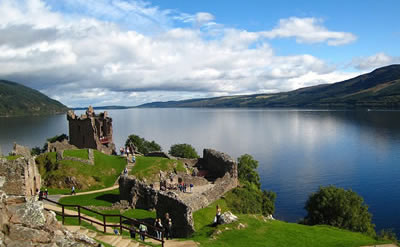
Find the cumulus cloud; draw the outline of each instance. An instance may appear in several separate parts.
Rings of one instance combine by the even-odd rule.
[[[177,14],[169,10],[162,10],[142,1],[124,1],[120,0],[56,1],[58,5],[49,5],[39,0],[1,0],[0,5],[0,34],[10,34],[0,37],[0,78],[10,79],[40,90],[70,106],[119,104],[124,105],[135,105],[152,101],[167,100],[235,94],[284,91],[319,83],[327,83],[349,78],[354,74],[338,73],[335,67],[316,57],[306,54],[283,56],[276,55],[272,47],[266,42],[264,38],[295,37],[301,42],[326,42],[331,45],[345,43],[346,33],[328,31],[317,22],[290,18],[289,22],[303,22],[315,35],[287,34],[277,29],[290,30],[291,25],[281,22],[278,28],[268,32],[252,32],[219,26],[211,30],[197,26],[213,25],[214,16],[208,13],[198,13],[194,15]],[[193,23],[192,27],[182,28],[171,26],[172,20]],[[138,19],[140,24],[131,25],[118,21],[126,16],[131,20]],[[154,28],[154,32],[140,31],[146,28]],[[89,12],[89,5],[94,8]]]
[[[268,38],[287,38],[292,37],[296,38],[296,41],[300,43],[314,43],[327,42],[328,45],[334,46],[346,44],[350,43],[356,40],[357,38],[354,34],[346,32],[341,32],[331,31],[321,25],[322,21],[318,19],[314,18],[304,18],[292,17],[287,19],[281,19],[277,27],[270,31],[263,32],[263,35]]]
[[[360,57],[353,59],[351,65],[356,68],[360,70],[369,70],[384,66],[385,66],[396,63],[400,63],[400,57],[396,57],[390,56],[382,52],[370,56],[368,57]]]

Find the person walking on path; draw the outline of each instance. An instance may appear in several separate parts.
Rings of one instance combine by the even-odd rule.
[[[147,232],[147,226],[143,224],[140,224],[139,227],[140,235],[140,239],[143,241],[145,241],[145,235]]]
[[[218,226],[216,225],[220,224],[221,210],[220,206],[218,204],[216,207],[216,215],[214,219],[213,226]]]
[[[172,220],[169,215],[169,213],[166,213],[165,216],[165,224],[164,222],[165,228],[165,235],[167,236],[165,236],[167,240],[170,239],[172,239]]]
[[[160,239],[162,238],[162,233],[161,228],[162,230],[163,226],[160,218],[157,218],[155,222],[155,225],[154,226],[160,229],[159,231],[157,228],[156,232],[157,238]]]
[[[76,195],[75,188],[76,187],[72,186],[71,191],[71,195]]]

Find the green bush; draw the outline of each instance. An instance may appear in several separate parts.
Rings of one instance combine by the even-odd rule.
[[[43,150],[39,147],[35,147],[31,149],[31,155],[40,155],[42,151]]]
[[[247,154],[244,154],[238,158],[238,176],[240,181],[243,182],[247,181],[247,182],[255,184],[259,189],[261,187],[260,178],[260,177],[256,169],[258,168],[258,161],[254,159],[251,155]]]
[[[131,145],[129,144],[133,144],[137,149],[137,151],[143,154],[148,154],[146,153],[157,151],[161,151],[161,146],[154,141],[152,141],[150,142],[136,135],[130,135],[126,141],[125,146],[127,147]]]
[[[199,158],[199,156],[194,148],[189,144],[175,144],[170,147],[169,154],[176,157],[187,158]]]
[[[342,188],[338,188],[334,186],[329,186],[325,187],[320,187],[318,191],[310,195],[306,203],[305,208],[309,214],[304,219],[304,223],[310,225],[324,224],[349,230],[366,233],[370,235],[375,235],[374,226],[371,221],[373,216],[368,211],[368,206],[364,203],[363,198],[356,193],[350,190],[346,190]]]

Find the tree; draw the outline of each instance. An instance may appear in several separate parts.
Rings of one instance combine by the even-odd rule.
[[[254,184],[259,188],[261,187],[260,178],[260,177],[256,169],[258,168],[258,161],[254,159],[253,158],[252,156],[248,154],[244,154],[238,158],[238,176],[240,181],[242,182],[247,181]]]
[[[194,148],[189,144],[175,144],[170,147],[169,154],[176,157],[187,158],[199,158],[199,156]]]
[[[126,141],[125,146],[127,147],[131,145],[129,144],[133,144],[136,147],[137,151],[143,154],[148,154],[146,153],[157,151],[161,151],[161,146],[154,141],[152,141],[150,142],[139,136],[135,135],[131,134],[133,135],[129,135],[127,140]]]
[[[368,211],[368,207],[364,202],[363,198],[353,191],[335,187],[331,185],[326,187],[320,187],[318,191],[310,195],[306,203],[305,208],[309,214],[304,219],[304,223],[310,225],[322,224],[329,225],[353,231],[366,233],[371,235],[375,235],[374,226],[371,221],[372,216]]]

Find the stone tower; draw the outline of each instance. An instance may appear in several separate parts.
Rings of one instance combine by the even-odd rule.
[[[72,110],[68,111],[67,118],[69,122],[69,143],[79,148],[87,148],[96,149],[106,154],[111,154],[115,153],[115,145],[113,142],[112,119],[108,115],[106,111],[97,115],[95,113],[92,107],[90,105],[85,114],[82,114],[79,118]]]

